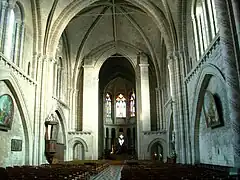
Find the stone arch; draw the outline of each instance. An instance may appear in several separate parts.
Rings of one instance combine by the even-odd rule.
[[[167,144],[165,140],[161,138],[155,138],[155,139],[151,141],[147,147],[147,153],[150,153],[151,151],[152,146],[157,143],[160,143],[162,147],[163,151],[163,159],[164,161],[167,157]]]
[[[75,143],[76,145],[76,142],[80,142],[84,147],[85,152],[89,152],[89,149],[87,143],[85,142],[86,141],[79,137],[75,137],[71,139],[68,141],[68,143],[69,147],[73,147]]]
[[[59,122],[63,135],[63,143],[64,149],[67,148],[68,143],[67,142],[66,124],[66,120],[63,110],[57,105],[55,106],[53,106],[47,117],[51,115],[52,114],[57,115]],[[45,125],[44,123],[40,123],[42,124],[40,125],[43,133],[44,131],[45,133]],[[64,161],[68,155],[66,150],[64,150]],[[62,144],[61,142],[60,144]],[[61,157],[63,157],[62,155]]]
[[[81,1],[75,0],[64,9],[61,13],[56,19],[56,20],[53,24],[52,29],[48,32],[50,32],[48,41],[48,45],[46,47],[48,51],[46,52],[55,54],[56,44],[69,21],[80,11],[92,4],[96,2],[98,2],[98,0],[94,0],[90,2],[85,0],[86,1]],[[141,8],[147,12],[153,19],[162,34],[163,34],[168,51],[172,52],[173,50],[173,42],[169,33],[167,29],[169,29],[169,24],[167,20],[163,15],[154,5],[150,3],[145,1],[131,0],[125,0]],[[52,56],[52,54],[49,55]]]
[[[107,59],[109,57],[114,54],[118,53],[126,57],[130,63],[133,67],[134,70],[137,64],[136,60],[132,57],[133,53],[136,53],[135,56],[136,54],[137,56],[137,51],[133,49],[126,51],[124,47],[123,48],[123,44],[120,44],[118,48],[114,48],[116,47],[107,50],[102,54],[101,55],[96,62],[95,67],[100,70],[100,69],[103,64]]]
[[[125,42],[122,42],[122,41],[118,43],[118,47],[113,46],[114,42],[110,42],[98,47],[91,51],[91,53],[84,57],[84,64],[90,65],[95,67],[97,70],[97,72],[99,72],[102,65],[107,59],[109,57],[117,53],[127,57],[127,58],[135,70],[135,74],[137,74],[136,68],[137,64],[137,59],[136,59],[132,58],[135,56],[137,58],[137,54],[142,51],[139,49],[137,49],[133,46]],[[74,80],[74,87],[77,89],[78,76],[79,68],[75,67],[75,77],[73,78]],[[95,59],[94,60],[94,61],[91,60]],[[80,65],[79,63],[78,67]]]
[[[19,1],[16,1],[16,4],[19,6],[21,13],[22,20],[24,23],[25,19],[25,9],[24,11],[25,8],[23,4]]]
[[[33,140],[32,127],[29,114],[25,100],[24,96],[16,77],[15,77],[13,73],[6,72],[4,69],[0,69],[1,74],[0,78],[0,82],[1,81],[5,82],[9,89],[13,95],[15,101],[18,107],[21,118],[22,123],[24,132],[25,144],[25,164],[33,164],[33,159],[31,153],[33,150]]]
[[[191,3],[191,17],[193,18],[195,14],[196,5],[196,1],[198,0],[192,0]]]
[[[195,98],[193,100],[192,113],[191,120],[192,118],[191,127],[193,127],[191,130],[191,147],[192,157],[193,163],[197,163],[200,161],[199,152],[199,129],[200,115],[203,102],[204,90],[207,87],[210,80],[213,76],[217,77],[218,78],[225,84],[225,79],[222,73],[215,65],[211,64],[206,64],[208,65],[203,66],[200,72],[200,74],[198,78],[197,83],[196,90],[195,88],[194,94],[196,94]]]
[[[82,151],[83,155],[82,153],[83,160],[86,156],[86,153],[89,151],[87,143],[82,138],[78,137],[75,137],[71,139],[68,142],[68,148],[69,160],[72,160],[74,157],[74,148],[75,148],[77,144],[81,144],[83,147],[83,153]]]
[[[66,128],[65,129],[66,125],[66,119],[62,110],[60,107],[58,107],[55,109],[55,113],[58,115],[60,122],[62,128],[63,134],[64,139],[63,139],[65,146],[67,145]]]
[[[74,145],[73,146],[73,160],[84,160],[85,158],[84,146],[83,145],[80,141],[76,141]],[[79,157],[79,153],[78,155],[75,154],[76,152],[76,148],[78,148],[77,146],[79,146],[80,145],[81,150],[80,148],[81,151],[80,158],[79,158],[75,158],[78,156]],[[77,149],[78,150],[80,149]]]

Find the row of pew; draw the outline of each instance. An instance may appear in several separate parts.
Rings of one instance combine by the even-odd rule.
[[[139,163],[137,162],[133,163],[134,162],[125,164],[121,172],[121,180],[153,180],[158,179],[165,180],[169,179],[182,180],[208,180],[212,179],[219,180],[234,180],[238,178],[235,176],[230,176],[228,171],[224,171],[215,169],[212,169],[195,165],[170,164],[164,163]]]
[[[89,180],[90,176],[98,174],[100,172],[109,166],[107,163],[91,163],[77,164],[66,163],[62,164],[58,164],[50,165],[46,164],[39,166],[17,166],[2,168],[0,168],[0,179],[3,180],[35,180],[33,179],[42,180],[47,180],[51,179],[58,180]]]

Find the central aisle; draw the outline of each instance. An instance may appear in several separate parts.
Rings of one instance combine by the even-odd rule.
[[[110,166],[100,173],[96,175],[91,177],[90,180],[120,180],[121,176],[121,174],[122,166],[120,165],[110,165]]]

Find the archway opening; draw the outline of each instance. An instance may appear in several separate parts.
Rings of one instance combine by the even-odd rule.
[[[80,142],[76,142],[73,147],[73,160],[84,160],[84,147],[82,143]]]
[[[62,118],[59,112],[57,111],[55,111],[55,116],[57,119],[59,123],[58,131],[57,142],[57,151],[56,156],[59,162],[63,162],[65,158],[66,149],[66,145],[65,141],[66,143],[65,131]]]
[[[135,132],[137,122],[136,117],[136,97],[135,95],[136,91],[135,72],[131,64],[128,59],[123,56],[119,54],[115,54],[107,59],[100,69],[99,78],[99,100],[100,104],[99,109],[99,146],[102,152],[104,152],[105,158],[122,159],[128,159],[132,154],[132,152],[135,152]],[[103,136],[107,129],[111,129],[111,134],[109,131],[109,136],[107,136],[107,133]]]
[[[151,152],[150,156],[151,155],[153,160],[156,160],[163,161],[163,148],[160,142],[155,142],[151,147],[151,149],[150,154]]]

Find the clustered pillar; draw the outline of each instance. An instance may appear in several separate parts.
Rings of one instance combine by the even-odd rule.
[[[234,157],[234,166],[240,168],[240,102],[239,79],[237,71],[237,66],[236,57],[234,53],[233,37],[231,32],[230,19],[228,9],[228,5],[225,0],[219,0],[215,1],[216,11],[217,13],[220,38],[221,54],[223,59],[224,65],[224,74],[226,81],[226,87],[228,99],[228,105],[230,113],[230,117],[232,126],[232,132],[233,136],[232,140]],[[235,0],[235,1],[235,5],[240,4]]]

